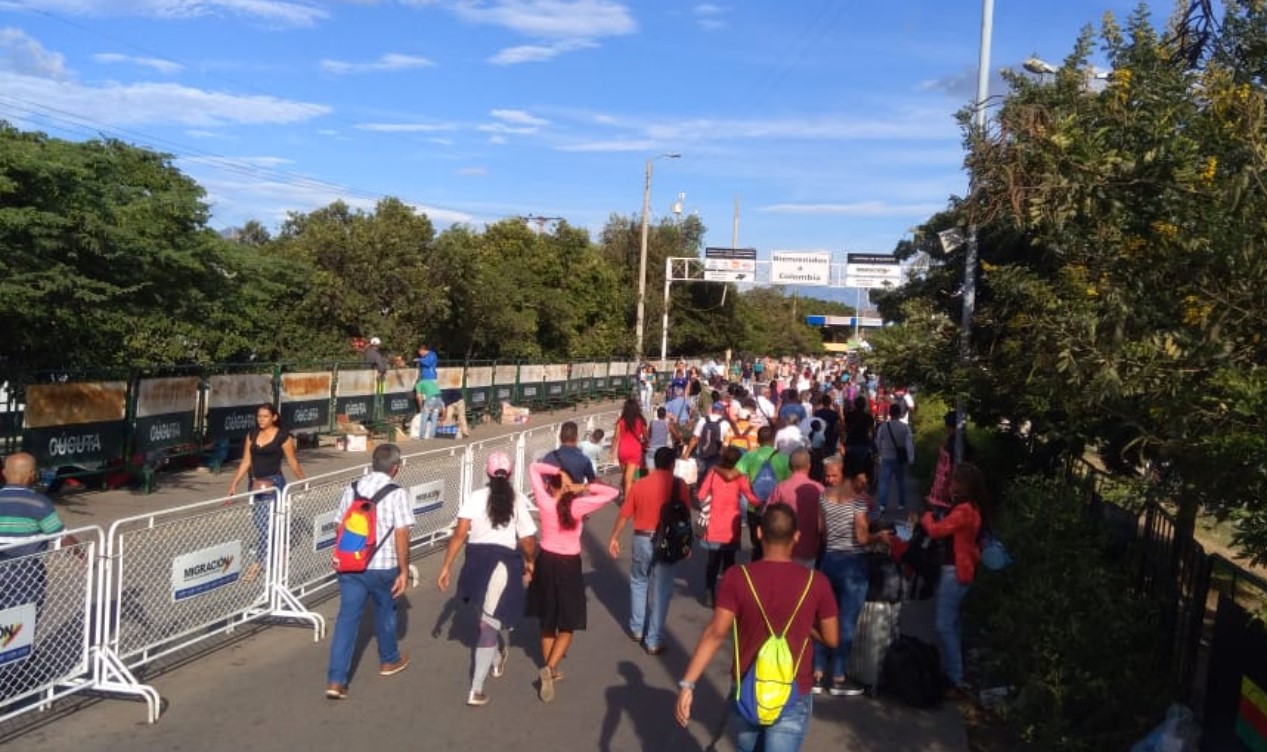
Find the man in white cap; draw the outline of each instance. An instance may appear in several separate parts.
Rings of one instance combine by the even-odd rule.
[[[363,353],[363,361],[377,372],[379,383],[382,383],[389,366],[387,358],[383,354],[380,349],[381,343],[381,339],[377,337],[372,337],[369,342]]]

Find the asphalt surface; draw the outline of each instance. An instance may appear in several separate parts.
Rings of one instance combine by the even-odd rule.
[[[379,677],[367,609],[348,700],[331,702],[322,696],[330,636],[314,644],[311,628],[281,624],[247,626],[146,670],[142,678],[163,694],[165,714],[156,725],[146,725],[143,705],[127,700],[75,697],[44,713],[32,712],[0,726],[4,748],[56,752],[163,750],[199,751],[448,747],[570,750],[734,750],[726,725],[730,661],[720,653],[697,687],[693,722],[684,730],[673,719],[676,685],[710,613],[698,602],[703,590],[703,556],[695,556],[680,573],[669,615],[663,656],[649,657],[623,634],[628,612],[628,530],[621,559],[611,560],[604,546],[617,510],[611,505],[586,520],[583,540],[590,629],[576,635],[553,704],[541,704],[535,692],[540,640],[535,622],[525,619],[513,634],[507,675],[487,682],[490,703],[482,708],[465,707],[477,618],[476,610],[436,590],[439,550],[416,554],[421,583],[400,599],[401,648],[412,656],[409,669],[393,677]],[[916,711],[883,698],[818,696],[805,750],[911,750],[917,752],[959,752],[968,748],[963,723],[952,703],[934,711]],[[223,493],[230,476],[187,473],[164,480],[158,493],[143,497],[127,491],[79,494],[64,511],[68,525],[105,523],[134,513],[207,499]],[[313,449],[300,455],[309,475],[365,462],[367,457]],[[902,618],[905,632],[931,637],[932,603],[905,603]],[[537,425],[613,409],[603,406],[534,417]],[[331,593],[314,607],[332,626],[338,598]],[[514,427],[480,426],[473,440],[515,431]]]

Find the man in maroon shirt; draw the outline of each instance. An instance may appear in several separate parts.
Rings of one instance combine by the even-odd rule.
[[[820,499],[825,488],[810,477],[811,458],[808,450],[798,449],[790,455],[789,464],[792,474],[776,486],[769,500],[770,504],[783,503],[792,508],[796,514],[799,534],[791,555],[793,560],[812,569],[821,547],[820,510]]]
[[[757,726],[732,711],[732,726],[736,732],[736,747],[742,752],[761,748],[769,752],[794,752],[801,747],[812,712],[812,639],[834,648],[838,643],[838,608],[829,583],[820,572],[808,570],[791,559],[797,539],[797,515],[787,504],[772,504],[763,515],[759,531],[766,553],[761,561],[729,569],[719,586],[713,618],[705,629],[681,681],[676,710],[677,721],[684,727],[689,722],[695,685],[713,657],[737,624],[739,661],[735,674],[741,676],[749,669],[770,632],[761,613],[762,607],[776,630],[788,626],[786,638],[793,651],[799,654],[797,684],[801,697],[785,707],[779,720],[769,726]],[[806,577],[811,578],[810,590],[797,608]],[[751,589],[742,570],[746,570],[752,582]]]
[[[655,560],[652,540],[660,519],[661,510],[674,494],[689,508],[690,494],[688,486],[674,477],[672,472],[677,453],[670,447],[659,447],[653,457],[655,470],[633,484],[623,503],[609,540],[609,553],[614,559],[620,555],[620,536],[625,524],[632,519],[634,531],[630,577],[631,610],[629,624],[629,637],[642,642],[646,653],[653,655],[662,654],[661,635],[669,607],[676,564]]]

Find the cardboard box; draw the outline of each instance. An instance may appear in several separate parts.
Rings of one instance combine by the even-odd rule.
[[[345,440],[345,451],[350,452],[367,452],[371,447],[367,435],[348,435]]]
[[[508,402],[503,401],[501,410],[500,423],[503,425],[527,425],[530,421],[530,409],[525,407],[517,407]]]

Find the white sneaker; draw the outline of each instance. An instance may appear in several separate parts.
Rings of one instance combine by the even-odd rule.
[[[505,673],[509,656],[508,648],[502,646],[499,650],[497,658],[492,666],[491,673],[494,678],[501,678]]]
[[[484,693],[476,691],[472,689],[468,694],[468,697],[466,703],[469,706],[473,706],[477,707],[486,705],[489,701],[488,696]]]

